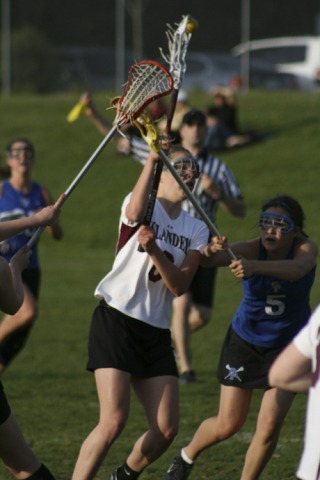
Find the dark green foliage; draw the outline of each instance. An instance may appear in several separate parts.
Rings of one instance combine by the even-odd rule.
[[[55,78],[56,74],[57,66],[52,55],[52,49],[48,41],[42,32],[36,28],[32,27],[26,27],[12,32],[11,39],[11,88],[13,92],[28,92],[43,93],[51,91],[56,82]]]

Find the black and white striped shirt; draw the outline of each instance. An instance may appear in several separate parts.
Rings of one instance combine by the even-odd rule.
[[[143,138],[142,138],[134,134],[129,136],[130,144],[130,148],[131,154],[135,160],[144,165],[146,162],[148,155],[150,152],[150,148]]]
[[[222,161],[221,161],[210,152],[204,149],[198,157],[196,157],[199,165],[200,173],[205,173],[215,184],[221,192],[223,198],[235,198],[242,199],[243,196],[238,183],[232,170]],[[218,206],[218,201],[214,199],[201,188],[201,174],[194,188],[193,193],[196,199],[209,218],[210,218],[214,223]],[[190,213],[193,217],[201,218],[190,202],[186,200],[184,203],[183,208]]]

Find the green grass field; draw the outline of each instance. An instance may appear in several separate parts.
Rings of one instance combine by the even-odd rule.
[[[92,311],[96,303],[92,293],[98,281],[110,268],[113,261],[121,200],[134,184],[141,167],[133,160],[116,154],[113,144],[109,144],[65,204],[61,217],[65,230],[65,239],[59,243],[53,242],[44,232],[40,243],[43,277],[39,317],[26,348],[3,376],[3,382],[11,405],[27,439],[41,458],[52,470],[58,480],[70,480],[80,445],[97,420],[98,407],[93,376],[85,371],[87,335]],[[233,219],[220,210],[218,217],[218,228],[232,241],[257,236],[257,215],[264,200],[279,193],[287,193],[297,197],[304,207],[307,219],[307,233],[320,243],[320,227],[318,215],[320,128],[320,96],[316,94],[264,92],[254,92],[239,97],[240,123],[242,129],[270,132],[271,136],[264,142],[220,155],[234,170],[245,195],[249,212],[244,220]],[[16,96],[0,99],[2,117],[0,150],[4,154],[5,145],[14,135],[28,136],[36,146],[37,157],[33,177],[50,188],[55,199],[65,190],[103,139],[84,117],[73,124],[66,123],[66,115],[78,98],[78,93],[52,96]],[[166,454],[150,467],[141,478],[161,479],[177,449],[186,444],[201,421],[217,412],[219,389],[215,373],[220,346],[226,330],[242,295],[241,284],[225,269],[220,269],[212,322],[193,337],[194,366],[198,376],[196,384],[181,386],[181,424],[179,434]],[[200,457],[192,478],[226,480],[239,478],[245,453],[253,433],[260,397],[259,392],[254,398],[250,415],[242,431],[230,440],[207,451]],[[304,423],[305,396],[299,394],[288,416],[275,455],[262,476],[264,480],[292,480],[302,447]],[[131,414],[125,431],[115,444],[97,476],[98,480],[106,479],[114,467],[123,461],[145,426],[142,410],[133,397]],[[201,108],[209,104],[209,99],[199,91],[191,94],[191,102]],[[108,97],[102,93],[94,96],[101,112],[109,105]],[[319,274],[311,296],[312,308],[319,302]],[[0,464],[0,478],[4,480],[12,478]],[[106,111],[109,118],[113,119],[113,111]]]

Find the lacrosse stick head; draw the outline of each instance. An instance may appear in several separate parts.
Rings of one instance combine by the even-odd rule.
[[[114,123],[115,126],[120,127],[127,123],[132,123],[146,107],[150,103],[160,97],[170,94],[173,88],[173,81],[170,73],[163,65],[156,61],[150,60],[145,60],[135,64],[130,68],[128,80],[123,95],[115,101],[113,99],[113,105],[117,111]]]
[[[139,116],[133,123],[139,130],[142,137],[152,150],[156,152],[160,151],[159,137],[159,133],[158,129],[152,120],[150,115],[146,112],[142,112]]]
[[[162,57],[167,63],[169,65],[169,69],[173,79],[175,89],[179,90],[183,80],[186,70],[186,55],[188,46],[193,32],[197,30],[198,26],[198,22],[190,15],[184,15],[179,24],[176,24],[176,29],[170,25],[167,25],[168,29],[166,32],[168,43],[169,54],[165,54],[160,47],[160,52]]]

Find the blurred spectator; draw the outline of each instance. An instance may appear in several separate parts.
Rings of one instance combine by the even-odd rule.
[[[225,87],[220,87],[212,89],[209,93],[213,98],[214,102],[214,106],[216,109],[216,114],[219,120],[234,133],[239,133],[238,118],[238,111],[236,101],[233,90],[229,88]]]
[[[252,142],[252,135],[248,134],[237,134],[232,131],[219,117],[219,110],[215,107],[210,107],[207,111],[207,125],[208,129],[207,132],[206,145],[209,150],[213,150],[218,151],[231,148],[238,146],[244,145]]]
[[[246,145],[266,139],[270,134],[260,133],[253,131],[241,131],[238,122],[238,110],[234,90],[227,87],[216,87],[209,91],[209,96],[213,98],[214,105],[207,108],[207,120],[208,128],[207,147],[208,149],[217,151]]]

